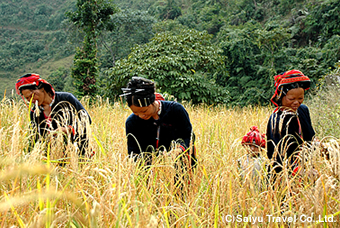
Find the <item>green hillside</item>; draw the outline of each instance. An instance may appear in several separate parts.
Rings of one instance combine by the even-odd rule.
[[[30,72],[35,72],[40,74],[45,77],[60,67],[70,67],[72,64],[72,56],[74,52],[74,48],[69,42],[63,24],[65,17],[64,12],[73,7],[74,1],[67,0],[47,1],[2,1],[0,3],[0,78],[2,79],[0,83],[0,94],[4,94],[5,90],[10,94],[16,80],[20,75]]]
[[[48,61],[44,61],[44,63],[42,60],[35,63],[32,63],[26,64],[24,68],[13,71],[12,71],[10,75],[9,76],[7,72],[0,72],[0,79],[1,77],[0,87],[1,97],[4,93],[6,89],[6,92],[7,96],[11,95],[13,91],[11,90],[15,90],[15,86],[14,86],[17,79],[22,75],[26,73],[31,73],[38,72],[41,76],[46,78],[49,75],[54,71],[59,69],[60,68],[64,67],[65,68],[69,68],[72,66],[73,60],[73,55],[57,60],[52,59]]]
[[[340,2],[336,0],[275,0],[260,0],[256,1],[244,0],[222,0],[218,1],[192,0],[145,0],[116,0],[103,2],[119,7],[98,33],[97,50],[98,66],[97,79],[98,93],[114,99],[121,87],[132,74],[148,77],[155,80],[163,77],[173,84],[184,80],[182,76],[186,77],[184,84],[192,81],[207,96],[199,100],[215,103],[214,96],[210,91],[223,91],[230,99],[229,103],[238,105],[257,104],[267,104],[272,91],[273,75],[293,68],[301,70],[312,79],[312,87],[316,88],[320,79],[333,70],[340,57]],[[37,1],[17,0],[0,0],[0,95],[11,90],[18,76],[28,72],[36,72],[56,83],[61,80],[69,82],[67,86],[71,86],[70,74],[76,47],[82,47],[84,32],[81,27],[71,23],[64,12],[76,10],[76,0]],[[207,45],[216,51],[222,61],[220,66],[206,70],[209,65],[209,53],[206,61],[195,59],[187,63],[175,61],[175,55],[179,56],[183,49],[177,50],[176,41],[187,42],[185,35],[191,38],[193,34],[201,34]],[[158,56],[167,56],[169,62],[176,65],[166,64],[165,68],[161,65],[156,65],[150,70],[145,64],[149,61],[158,63],[152,54],[156,51],[148,44],[152,39],[161,41],[155,43],[160,47]],[[194,92],[182,91],[174,96],[192,101],[195,96]],[[201,46],[199,37],[192,43],[194,39],[184,45]],[[199,65],[201,70],[185,69],[188,64]],[[170,94],[174,92],[169,86],[165,86],[162,91]],[[177,51],[169,56],[165,49]],[[66,91],[66,85],[62,83],[58,87]],[[144,69],[145,71],[135,71],[130,69]],[[164,35],[168,39],[158,39]],[[155,73],[148,75],[156,69]]]

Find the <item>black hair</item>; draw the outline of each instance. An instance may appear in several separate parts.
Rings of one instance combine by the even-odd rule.
[[[154,82],[148,79],[140,77],[132,77],[132,78],[129,82],[128,81],[127,88],[122,89],[124,92],[123,96],[125,96],[127,102],[129,107],[133,105],[137,106],[138,107],[143,107],[151,105],[155,100],[155,93],[156,89],[155,84]]]
[[[309,88],[310,86],[310,81],[303,81],[299,82],[295,82],[290,84],[283,85],[282,88],[282,89],[285,94],[290,90],[296,88],[303,88],[305,90]]]
[[[32,91],[34,90],[41,89],[43,86],[41,82],[39,85],[40,86],[34,85],[25,85],[20,87],[19,90],[22,95],[22,91],[24,90],[28,90]]]
[[[28,89],[26,90],[34,91],[32,90],[37,90],[43,88],[44,88],[45,92],[46,91],[52,98],[54,94],[52,90],[50,85],[40,82],[38,86],[36,85],[29,85],[20,87],[19,91],[20,91],[21,96],[22,95],[22,91]]]
[[[297,88],[304,88],[302,89],[307,90],[310,86],[310,81],[299,81],[301,82],[296,82],[288,84],[283,85],[279,87],[279,92],[276,101],[278,105],[282,105],[282,98],[287,94],[289,90]]]

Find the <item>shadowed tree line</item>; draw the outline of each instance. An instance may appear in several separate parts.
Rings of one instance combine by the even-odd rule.
[[[87,1],[83,0],[73,1],[42,2],[31,5],[31,13],[44,21],[40,23],[35,22],[36,18],[28,14],[23,7],[12,7],[18,2],[0,3],[1,17],[10,18],[4,20],[1,36],[1,71],[15,72],[19,71],[20,65],[38,61],[42,62],[75,54],[73,68],[68,71],[66,79],[72,76],[73,89],[77,90],[79,96],[87,95],[94,96],[99,94],[116,100],[121,88],[131,76],[143,76],[157,81],[160,92],[172,95],[181,100],[190,100],[194,103],[225,103],[244,106],[250,104],[267,104],[271,94],[274,75],[293,68],[301,70],[312,79],[312,87],[316,88],[323,76],[329,73],[340,58],[340,21],[339,17],[340,2],[333,0],[326,1],[304,0],[299,1],[283,0],[273,1],[265,0],[261,1],[239,0],[228,1],[178,0],[154,1],[150,0],[140,1]],[[32,32],[26,29],[35,29],[35,38],[43,36],[45,38],[31,40]],[[51,80],[61,74],[51,72],[48,76]],[[21,30],[9,30],[17,26],[21,26]],[[63,89],[72,89],[69,82]]]

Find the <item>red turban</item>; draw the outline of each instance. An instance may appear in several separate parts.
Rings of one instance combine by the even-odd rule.
[[[308,90],[310,86],[310,79],[301,72],[302,71],[296,70],[290,70],[278,75],[274,76],[275,83],[274,85],[276,89],[274,94],[271,99],[271,101],[274,105],[278,107],[279,105],[277,104],[278,100],[282,98],[282,94],[286,95],[285,94],[289,89],[289,85],[291,85],[295,83],[299,83],[300,87],[306,90]],[[286,86],[287,90],[285,91],[283,90]]]
[[[259,146],[265,148],[266,141],[265,140],[265,135],[260,133],[257,126],[253,126],[250,128],[250,132],[247,133],[242,139],[241,145],[247,145],[251,144]]]
[[[26,102],[20,91],[20,89],[24,89],[24,87],[33,86],[34,86],[38,87],[41,83],[44,84],[48,85],[50,87],[53,94],[52,95],[52,99],[54,99],[55,91],[51,84],[50,84],[45,80],[41,78],[40,77],[38,74],[29,73],[24,75],[18,79],[15,85],[16,90],[17,94],[21,96],[24,100],[26,104]]]
[[[164,101],[165,100],[163,96],[161,96],[163,95],[159,93],[155,93],[155,100],[163,100]]]

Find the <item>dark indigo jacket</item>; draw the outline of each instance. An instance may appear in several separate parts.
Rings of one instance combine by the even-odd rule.
[[[312,126],[309,110],[306,105],[302,104],[298,109],[297,112],[279,110],[271,114],[268,122],[267,129],[267,155],[270,160],[274,157],[275,165],[282,165],[282,160],[285,158],[291,158],[289,161],[291,166],[294,167],[293,161],[294,159],[292,156],[304,141],[311,141],[315,135],[315,132]],[[275,169],[276,173],[281,171],[281,167],[276,167]],[[278,154],[276,156],[274,155],[276,145],[278,150]]]

